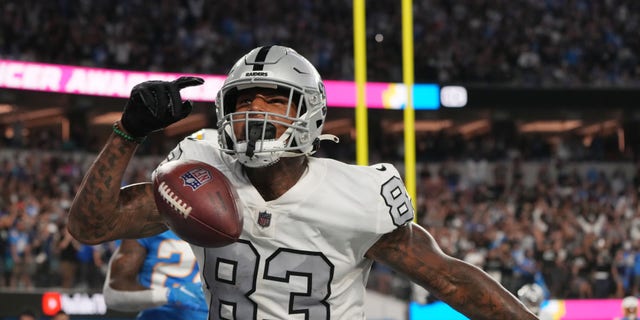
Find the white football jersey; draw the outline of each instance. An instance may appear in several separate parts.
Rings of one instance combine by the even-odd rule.
[[[241,165],[230,156],[219,151],[216,130],[204,129],[183,140],[166,159],[190,159],[202,161],[214,166],[223,172],[237,189],[244,217],[244,226],[239,242],[220,248],[205,248],[193,246],[200,268],[209,303],[209,319],[253,319],[365,319],[364,301],[365,287],[372,261],[364,257],[366,252],[380,237],[413,220],[413,209],[404,185],[397,170],[393,165],[355,166],[329,159],[310,157],[309,168],[296,185],[276,200],[265,201],[245,176]]]

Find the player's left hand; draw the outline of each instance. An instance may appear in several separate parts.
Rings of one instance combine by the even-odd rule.
[[[195,283],[190,283],[177,287],[173,287],[169,288],[167,296],[168,302],[170,304],[181,308],[197,310],[202,310],[204,307],[206,310],[206,303],[202,289],[201,284]]]

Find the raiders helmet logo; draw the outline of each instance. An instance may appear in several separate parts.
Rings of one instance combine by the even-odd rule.
[[[250,72],[246,72],[245,74],[245,77],[266,77],[268,76],[268,72],[260,71],[254,71]]]

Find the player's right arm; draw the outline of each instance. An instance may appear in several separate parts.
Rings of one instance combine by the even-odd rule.
[[[96,244],[116,239],[145,237],[160,233],[167,228],[157,210],[154,202],[151,183],[142,183],[131,185],[121,189],[121,182],[126,168],[138,145],[113,133],[85,176],[75,197],[69,212],[68,228],[73,237],[82,242],[90,244]]]
[[[70,208],[68,226],[69,231],[77,240],[89,244],[96,244],[116,239],[145,237],[157,234],[167,229],[155,206],[151,183],[134,184],[121,189],[121,181],[128,164],[137,149],[136,139],[143,138],[153,131],[159,130],[187,116],[191,110],[191,103],[187,101],[183,102],[180,96],[180,90],[187,87],[203,84],[203,79],[194,77],[182,77],[174,81],[149,81],[136,85],[133,89],[117,128],[125,135],[112,133],[105,145],[85,176]]]

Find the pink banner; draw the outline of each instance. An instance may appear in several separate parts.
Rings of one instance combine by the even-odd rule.
[[[610,320],[621,319],[622,317],[621,299],[587,299],[583,300],[549,300],[543,307],[545,314],[550,316],[555,320]]]
[[[183,98],[200,101],[213,101],[225,78],[221,75],[185,74],[149,72],[141,72],[70,66],[7,60],[0,60],[0,88],[55,92],[69,94],[91,95],[126,98],[134,85],[147,80],[172,80],[180,76],[189,75],[198,76],[205,79],[205,85],[187,88],[182,91]],[[407,98],[402,85],[390,83],[367,83],[366,90],[367,104],[368,108],[388,108],[399,109]],[[327,80],[325,84],[327,92],[329,106],[353,107],[356,103],[356,87],[354,82],[348,81],[335,81]]]
[[[124,98],[128,97],[132,87],[141,82],[149,80],[172,80],[185,74],[138,72],[92,68],[4,60],[0,60],[0,87],[15,89],[56,92],[60,93],[120,97]],[[182,91],[182,95],[186,99],[206,101],[212,101],[224,80],[224,76],[196,75],[205,79],[205,85],[187,88]]]

